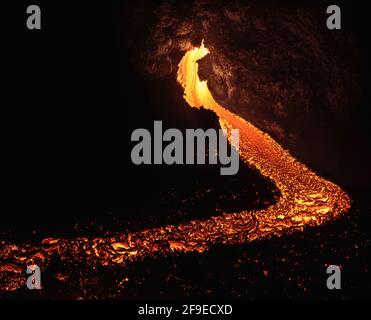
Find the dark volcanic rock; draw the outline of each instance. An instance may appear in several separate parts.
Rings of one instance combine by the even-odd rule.
[[[350,119],[360,105],[360,86],[357,41],[349,28],[340,32],[331,31],[326,28],[326,7],[313,5],[306,7],[281,1],[279,7],[275,3],[248,1],[216,1],[202,0],[185,4],[169,1],[148,10],[151,26],[145,30],[145,42],[140,54],[142,69],[158,77],[175,77],[178,64],[184,52],[194,45],[199,45],[203,39],[212,53],[200,62],[200,77],[208,80],[209,86],[214,96],[219,103],[250,121],[269,134],[301,160],[322,173],[338,177],[346,184],[355,183],[352,175],[346,176],[343,164],[338,161],[348,147],[354,144],[351,140],[347,142],[342,140]],[[336,145],[335,140],[342,141],[341,145]],[[363,161],[362,165],[367,168],[367,161]],[[364,148],[360,142],[359,148]]]

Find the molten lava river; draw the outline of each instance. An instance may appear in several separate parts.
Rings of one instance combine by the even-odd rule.
[[[252,125],[252,124],[226,109],[215,101],[205,81],[200,81],[198,74],[198,61],[210,53],[203,44],[199,47],[195,47],[186,52],[179,64],[177,79],[184,89],[184,98],[191,107],[211,109],[217,115],[222,129],[229,133],[231,128],[239,129],[240,140],[238,150],[242,161],[260,171],[262,175],[270,179],[275,183],[281,194],[277,202],[269,207],[258,211],[245,211],[233,213],[226,213],[203,220],[195,220],[177,225],[171,225],[134,232],[94,238],[83,237],[71,239],[61,238],[46,238],[38,245],[8,243],[2,240],[0,250],[0,290],[11,291],[25,286],[25,271],[27,265],[36,264],[43,270],[47,269],[51,262],[53,256],[57,255],[61,261],[72,256],[93,266],[103,266],[121,265],[140,260],[149,255],[194,252],[202,253],[215,243],[234,244],[241,244],[276,235],[277,236],[301,230],[306,226],[316,226],[345,212],[350,208],[350,198],[340,187],[318,176],[304,165],[300,163],[269,136]],[[234,144],[229,135],[230,144]]]

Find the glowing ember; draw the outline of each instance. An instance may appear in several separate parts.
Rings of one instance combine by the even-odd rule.
[[[319,177],[304,165],[298,162],[268,135],[257,129],[253,125],[219,105],[212,96],[205,81],[199,81],[197,62],[210,52],[203,44],[186,52],[179,65],[178,74],[178,81],[184,87],[186,101],[193,107],[204,107],[215,112],[223,129],[235,128],[240,130],[240,142],[239,151],[241,159],[247,164],[258,169],[265,176],[271,179],[281,192],[281,197],[276,204],[259,211],[246,211],[216,216],[206,220],[195,220],[179,225],[168,225],[163,227],[143,230],[139,232],[119,234],[115,237],[63,239],[44,239],[41,245],[35,246],[27,244],[18,245],[2,242],[0,249],[0,285],[2,290],[15,290],[25,285],[25,271],[27,265],[38,264],[44,271],[50,263],[53,255],[58,255],[66,261],[72,256],[93,266],[97,264],[105,266],[117,264],[123,265],[129,262],[139,260],[148,255],[176,252],[203,252],[216,242],[222,242],[226,244],[239,244],[276,235],[302,230],[304,226],[316,226],[350,209],[350,200],[347,194],[334,184]]]

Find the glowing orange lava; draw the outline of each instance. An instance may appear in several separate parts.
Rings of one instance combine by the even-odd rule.
[[[64,239],[44,239],[40,245],[22,244],[18,245],[1,242],[0,251],[0,289],[9,291],[17,289],[25,285],[25,271],[27,265],[38,264],[44,271],[48,266],[54,254],[66,261],[72,256],[87,264],[108,266],[115,265],[125,265],[126,263],[139,260],[148,255],[176,252],[202,252],[218,241],[227,244],[240,244],[267,237],[301,230],[306,226],[318,225],[347,211],[350,207],[350,200],[347,194],[336,185],[318,176],[304,165],[300,163],[270,137],[245,120],[229,111],[216,102],[208,88],[206,81],[200,81],[198,74],[198,61],[210,52],[203,44],[186,52],[179,64],[178,80],[184,89],[184,96],[189,105],[198,108],[202,106],[215,112],[219,118],[220,125],[225,130],[232,128],[239,129],[240,133],[239,153],[241,158],[247,165],[257,168],[262,175],[272,180],[281,192],[281,196],[276,204],[258,211],[246,211],[216,216],[206,220],[195,220],[178,225],[171,225],[130,233],[124,233],[109,237]]]
[[[270,207],[254,213],[259,223],[257,237],[264,235],[268,232],[273,232],[279,234],[283,231],[289,231],[305,225],[317,225],[346,211],[350,208],[350,197],[336,185],[318,176],[304,165],[298,162],[293,157],[268,135],[264,133],[245,120],[229,111],[216,102],[208,88],[206,81],[200,81],[198,74],[198,61],[211,52],[202,43],[200,47],[196,47],[186,53],[179,64],[178,75],[178,80],[184,88],[184,97],[190,106],[198,108],[202,106],[215,112],[218,116],[221,127],[226,130],[231,128],[240,129],[240,142],[239,151],[241,159],[249,165],[258,169],[261,174],[271,179],[282,193],[278,202]],[[239,216],[249,218],[251,213],[242,211]]]

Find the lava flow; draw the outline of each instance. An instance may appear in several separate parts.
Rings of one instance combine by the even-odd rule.
[[[72,256],[92,266],[103,266],[122,265],[142,259],[146,256],[174,252],[203,252],[217,242],[227,244],[240,244],[274,235],[280,235],[300,230],[307,226],[316,226],[345,212],[350,208],[350,197],[336,185],[318,176],[304,165],[300,163],[270,137],[245,120],[229,111],[216,102],[208,88],[206,81],[199,81],[197,61],[210,53],[203,43],[200,47],[196,47],[186,52],[179,64],[178,81],[184,88],[184,97],[190,106],[199,108],[203,107],[214,111],[218,116],[221,127],[227,132],[232,128],[239,129],[240,136],[239,149],[240,158],[248,165],[259,170],[262,175],[272,180],[280,191],[281,195],[277,203],[267,208],[257,211],[244,211],[236,213],[227,213],[204,220],[194,220],[182,224],[142,230],[138,232],[118,234],[110,237],[66,239],[62,238],[44,239],[40,245],[0,243],[0,290],[12,291],[25,286],[25,271],[27,265],[36,264],[43,270],[47,269],[53,257],[58,256],[61,261],[67,261]]]
[[[317,225],[346,211],[350,208],[350,197],[336,185],[318,176],[308,168],[295,159],[267,134],[261,131],[248,122],[224,108],[216,102],[208,88],[206,81],[200,81],[198,74],[198,61],[210,53],[202,42],[201,46],[188,51],[179,63],[178,80],[186,91],[184,97],[189,105],[198,108],[202,106],[215,112],[219,118],[220,125],[227,133],[230,128],[239,129],[240,135],[239,153],[242,160],[249,165],[258,169],[260,173],[273,181],[281,192],[281,197],[277,203],[265,209],[252,213],[259,224],[254,233],[254,237],[250,233],[249,238],[255,238],[260,237],[272,232],[277,234],[306,225]],[[250,219],[251,212],[238,213],[239,219]]]

